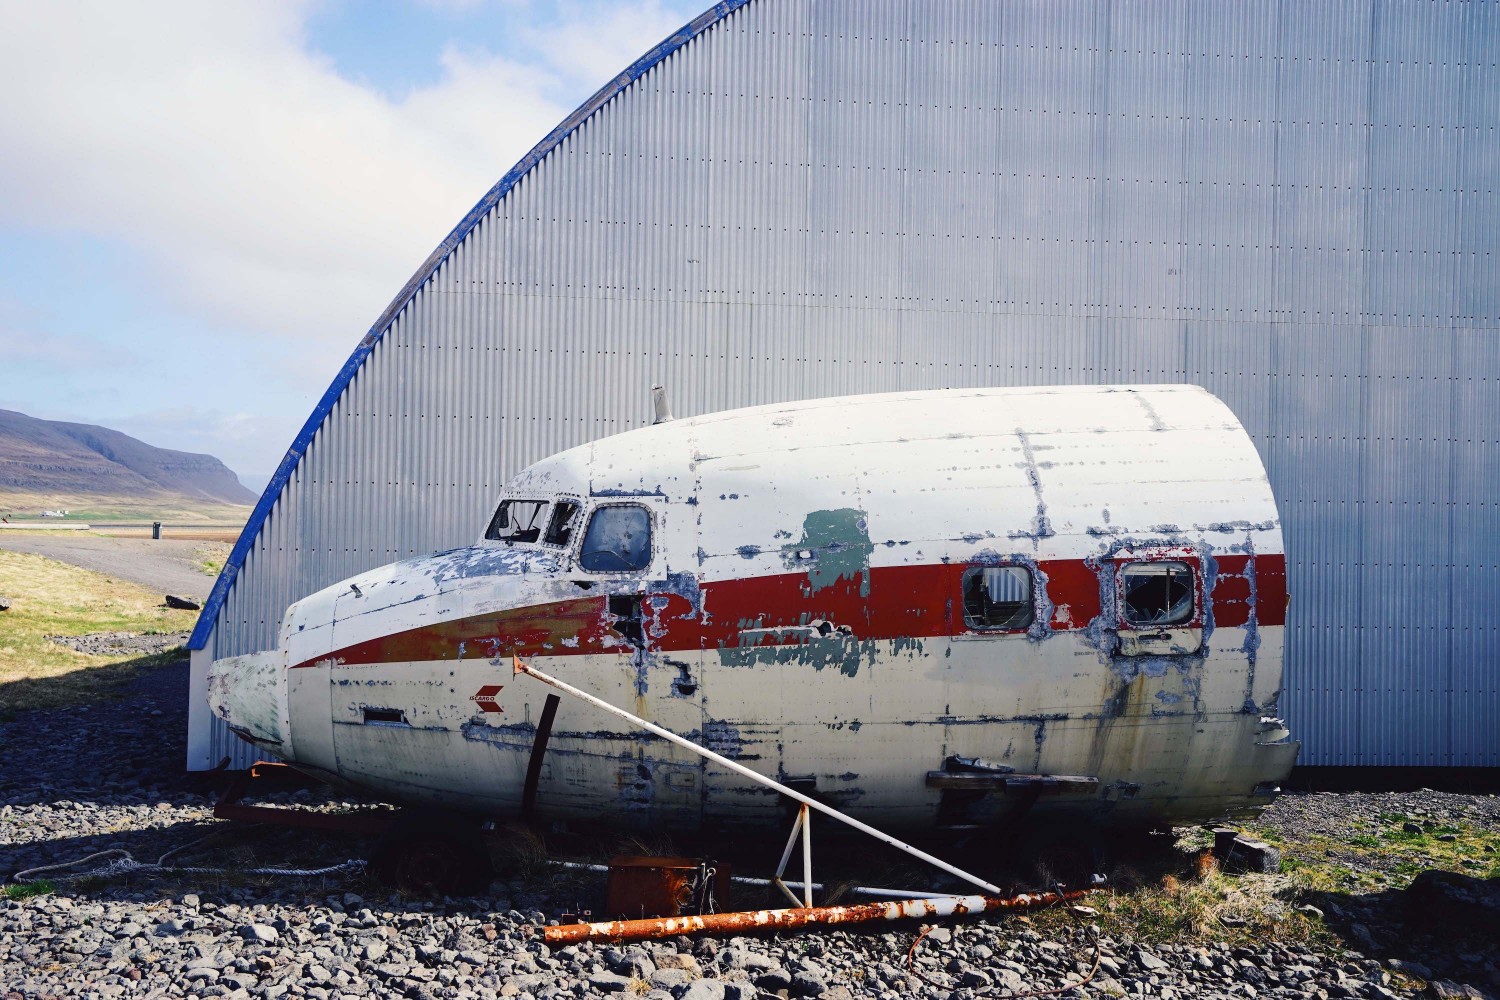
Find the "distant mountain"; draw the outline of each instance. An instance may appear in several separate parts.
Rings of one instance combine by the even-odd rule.
[[[81,503],[95,500],[142,502],[186,501],[246,505],[255,503],[257,496],[243,486],[229,469],[213,456],[156,448],[126,434],[99,426],[37,419],[18,412],[0,409],[0,494],[46,497],[76,497]]]

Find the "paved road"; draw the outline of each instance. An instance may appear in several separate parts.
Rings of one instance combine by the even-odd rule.
[[[0,531],[0,549],[36,554],[141,584],[162,593],[203,599],[209,593],[215,578],[196,567],[209,554],[221,565],[230,548],[228,544],[193,540],[122,538],[71,533],[55,535],[23,534]]]

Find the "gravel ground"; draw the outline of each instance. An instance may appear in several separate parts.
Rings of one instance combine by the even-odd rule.
[[[178,539],[121,538],[74,533],[49,535],[0,533],[0,549],[35,554],[137,583],[165,594],[205,599],[212,587],[216,577],[199,568],[205,557],[212,556],[221,566],[231,547],[226,543]]]
[[[1351,871],[1393,878],[1401,876],[1399,855],[1360,847],[1349,839],[1382,827],[1386,817],[1401,817],[1414,829],[1450,828],[1454,824],[1465,824],[1481,829],[1500,830],[1500,794],[1461,794],[1425,789],[1398,793],[1349,792],[1337,793],[1294,793],[1284,795],[1263,813],[1258,823],[1277,832],[1285,840],[1296,843],[1324,837],[1326,857]]]
[[[1261,814],[1260,822],[1277,830],[1290,841],[1322,836],[1338,839],[1347,836],[1354,826],[1376,824],[1382,815],[1398,814],[1407,815],[1415,821],[1439,823],[1463,822],[1494,827],[1500,824],[1500,795],[1490,794],[1469,795],[1421,789],[1413,792],[1391,793],[1387,792],[1291,793],[1282,796]]]
[[[1289,844],[1288,858],[1318,857],[1319,863],[1349,874],[1353,883],[1379,887],[1363,891],[1310,893],[1309,901],[1325,912],[1328,924],[1364,953],[1385,957],[1393,968],[1407,962],[1424,979],[1456,979],[1486,986],[1489,996],[1500,996],[1500,949],[1485,931],[1462,926],[1403,919],[1408,900],[1401,890],[1415,873],[1408,854],[1383,848],[1373,832],[1398,826],[1414,834],[1419,830],[1446,840],[1437,831],[1464,828],[1492,831],[1500,828],[1500,794],[1454,794],[1425,788],[1406,792],[1291,793],[1282,796],[1258,818],[1258,825]],[[1469,856],[1444,862],[1435,858],[1414,867],[1424,869],[1432,867],[1477,875],[1495,865],[1495,854],[1481,854],[1476,847]]]
[[[59,886],[55,894],[0,902],[0,999],[217,996],[271,1000],[282,997],[551,998],[636,994],[659,1000],[747,1000],[762,997],[996,998],[1075,983],[1093,963],[1092,936],[1084,923],[1045,934],[1022,918],[941,926],[921,939],[907,968],[917,929],[909,924],[868,933],[829,931],[779,937],[663,941],[644,946],[584,945],[548,952],[533,928],[576,902],[577,889],[534,878],[495,881],[483,898],[405,900],[356,875],[290,881],[204,876],[176,883],[144,878]],[[223,825],[210,821],[212,795],[204,780],[182,774],[186,664],[144,678],[122,702],[24,715],[0,727],[5,764],[0,776],[0,881],[21,869],[120,847],[147,861]],[[1247,947],[1162,945],[1148,947],[1106,937],[1099,940],[1099,974],[1074,996],[1148,996],[1171,1000],[1191,998],[1394,997],[1422,984],[1388,970],[1387,955],[1266,943]],[[1266,821],[1288,831],[1338,833],[1351,812],[1430,809],[1496,820],[1496,800],[1418,792],[1413,796],[1303,795],[1281,800]],[[252,827],[189,849],[176,860],[193,864],[331,863],[362,856],[369,844],[330,835]]]

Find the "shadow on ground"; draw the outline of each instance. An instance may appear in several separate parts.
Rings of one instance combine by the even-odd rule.
[[[1352,948],[1384,962],[1395,960],[1406,968],[1415,969],[1420,979],[1436,978],[1481,983],[1491,980],[1491,971],[1485,967],[1500,960],[1495,941],[1500,940],[1500,911],[1490,913],[1466,912],[1463,906],[1436,900],[1402,888],[1389,888],[1370,893],[1339,893],[1313,890],[1304,894],[1305,902],[1323,911],[1328,926]]]
[[[62,708],[98,705],[96,714],[103,718],[110,718],[109,702],[136,694],[142,683],[150,683],[163,668],[176,666],[185,671],[187,662],[180,648],[101,665],[83,665],[63,673],[48,676],[23,678],[0,683],[0,724],[15,723],[37,712],[47,712]]]

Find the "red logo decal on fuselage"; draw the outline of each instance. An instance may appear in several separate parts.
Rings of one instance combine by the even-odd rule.
[[[471,698],[485,713],[502,713],[503,710],[498,703],[497,697],[499,693],[503,689],[503,685],[485,685]]]

